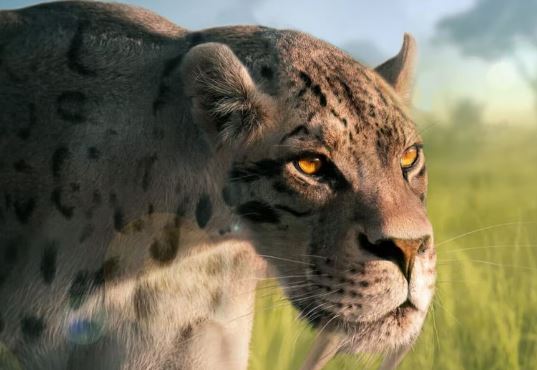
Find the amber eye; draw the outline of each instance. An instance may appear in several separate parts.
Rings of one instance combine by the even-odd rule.
[[[413,147],[408,148],[403,154],[400,161],[401,167],[404,169],[408,169],[412,167],[415,163],[418,157],[418,148],[415,146],[411,146]]]
[[[323,165],[322,160],[321,158],[317,157],[305,157],[299,159],[295,161],[295,164],[300,171],[307,175],[314,175],[318,173],[321,169]]]

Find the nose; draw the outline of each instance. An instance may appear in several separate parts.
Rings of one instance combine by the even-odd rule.
[[[428,246],[430,237],[426,236],[416,239],[399,239],[395,238],[391,239],[382,239],[373,243],[371,243],[365,234],[359,234],[358,238],[361,247],[371,253],[383,259],[390,260],[398,265],[406,279],[407,279],[409,282],[416,255],[424,253]]]

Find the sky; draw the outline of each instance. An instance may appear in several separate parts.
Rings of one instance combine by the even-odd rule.
[[[484,105],[486,121],[496,122],[525,123],[535,112],[533,95],[520,78],[512,61],[507,57],[490,61],[462,56],[456,48],[448,43],[440,41],[436,35],[438,22],[444,18],[466,11],[474,6],[477,0],[330,0],[226,0],[126,0],[121,2],[145,7],[162,15],[181,26],[193,30],[222,25],[241,24],[258,24],[279,28],[291,28],[307,32],[347,50],[359,60],[373,66],[396,54],[401,45],[404,31],[412,33],[417,40],[419,53],[414,104],[418,109],[445,116],[460,98],[471,98]],[[0,0],[0,8],[5,9],[34,5],[40,1],[22,0]]]

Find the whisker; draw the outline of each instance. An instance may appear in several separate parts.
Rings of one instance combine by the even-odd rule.
[[[258,255],[265,258],[270,258],[283,261],[290,262],[311,266],[311,264],[306,262],[289,259],[280,257],[273,256],[260,254]]]
[[[529,221],[527,222],[511,222],[491,225],[472,230],[443,241],[439,243],[436,243],[435,246],[438,247],[445,244],[462,238],[476,233],[497,228],[511,226],[516,226],[530,224],[534,224],[537,222],[533,222]]]
[[[473,262],[491,266],[496,267],[502,267],[520,269],[531,271],[537,271],[537,269],[532,267],[526,266],[507,264],[498,263],[490,261],[469,258],[467,259],[462,259],[444,260],[439,262],[438,265],[447,265],[447,263],[460,262],[460,263],[467,262]]]
[[[537,244],[497,244],[495,245],[473,247],[454,249],[446,250],[442,252],[445,253],[450,253],[462,251],[477,250],[486,249],[507,248],[537,248]]]

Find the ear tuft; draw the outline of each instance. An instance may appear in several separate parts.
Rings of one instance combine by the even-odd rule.
[[[417,49],[415,39],[409,33],[405,33],[402,47],[397,55],[375,68],[375,71],[383,77],[394,89],[405,103],[405,104],[410,105],[411,99],[411,93],[413,85],[414,69]]]
[[[193,98],[193,115],[195,120],[202,122],[207,133],[217,141],[224,141],[229,143],[238,139],[249,140],[260,135],[263,128],[270,121],[272,110],[272,98],[258,90],[248,71],[228,46],[218,43],[204,43],[193,48],[186,54],[181,67],[181,71],[187,96]]]

